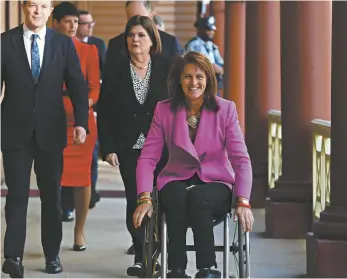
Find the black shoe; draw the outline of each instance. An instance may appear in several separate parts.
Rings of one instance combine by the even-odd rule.
[[[135,264],[127,269],[127,275],[130,276],[141,277],[141,276],[143,272],[142,267],[142,263],[135,263]]]
[[[167,278],[192,278],[186,274],[184,269],[175,269],[171,270],[167,275]]]
[[[95,201],[90,201],[89,208],[89,209],[93,209],[96,205],[96,202]]]
[[[72,249],[74,250],[72,251],[82,252],[80,251],[85,251],[87,247],[85,246],[87,245],[83,244],[84,245],[80,245],[74,244]],[[83,238],[84,242],[85,243],[85,238],[83,233]]]
[[[65,222],[70,222],[74,220],[73,212],[71,211],[63,211],[62,214],[62,221]]]
[[[6,274],[9,274],[10,278],[24,278],[24,268],[20,259],[21,258],[17,258],[17,260],[12,260],[14,259],[7,258],[4,263],[2,267],[2,272]]]
[[[154,269],[154,272],[153,272],[151,277],[149,278],[160,278],[161,267],[159,263],[157,262]],[[146,267],[142,265],[143,269],[142,267],[142,272],[140,276],[137,277],[141,278],[147,278],[146,275]]]
[[[208,268],[203,268],[205,269],[201,269],[196,273],[195,278],[221,278],[221,273],[220,271]]]
[[[62,272],[63,270],[59,257],[59,256],[54,257],[56,258],[46,258],[46,265],[45,267],[46,273],[53,274],[57,274]]]
[[[73,247],[73,251],[82,252],[80,251],[85,251],[86,249],[86,245],[78,245],[74,244]]]
[[[131,255],[135,255],[135,249],[134,244],[130,246],[126,252],[126,254]]]
[[[89,209],[91,209],[95,207],[96,203],[98,203],[100,200],[100,196],[99,194],[95,192],[95,194],[92,194],[91,200],[89,205]]]

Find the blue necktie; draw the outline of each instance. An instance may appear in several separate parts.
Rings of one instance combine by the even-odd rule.
[[[32,76],[35,81],[36,82],[37,82],[40,72],[40,57],[39,50],[37,42],[38,34],[33,34],[32,37],[31,57],[31,66]]]

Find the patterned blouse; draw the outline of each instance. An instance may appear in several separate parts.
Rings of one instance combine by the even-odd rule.
[[[130,61],[130,65],[131,77],[132,78],[133,86],[136,98],[141,105],[143,105],[147,97],[150,83],[151,71],[151,60],[149,60],[147,71],[147,72],[143,80],[141,80],[141,79],[134,69],[134,67]],[[142,149],[146,139],[143,133],[142,132],[137,140],[137,141],[133,147],[133,149]]]

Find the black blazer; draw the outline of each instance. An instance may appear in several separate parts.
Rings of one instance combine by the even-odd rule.
[[[23,27],[22,25],[1,34],[1,89],[5,81],[5,95],[1,107],[1,150],[8,149],[23,148],[31,139],[34,133],[39,148],[50,150],[62,149],[67,145],[66,122],[66,116],[63,101],[62,89],[65,81],[75,112],[75,125],[87,129],[88,121],[88,87],[82,73],[78,57],[72,40],[48,28],[46,35],[43,61],[38,82],[33,81],[23,39]]]
[[[107,48],[105,42],[101,39],[97,37],[91,36],[92,37],[88,37],[88,39],[87,43],[91,45],[95,45],[97,47],[98,51],[99,59],[100,77],[102,78],[102,73],[105,61]]]
[[[160,54],[164,56],[173,58],[178,55],[180,55],[184,52],[180,46],[176,37],[160,30],[158,30],[159,32],[160,37],[162,45],[162,51]],[[113,38],[109,41],[108,47],[107,56],[113,56],[121,54],[127,54],[124,43],[124,33],[121,34]]]
[[[98,114],[97,121],[98,125],[99,141],[103,156],[112,153],[122,153],[130,151],[142,131],[147,136],[157,102],[168,98],[166,82],[169,70],[171,59],[158,55],[151,55],[152,65],[152,69],[148,94],[144,105],[140,105],[136,98],[131,77],[130,68],[130,61],[128,57],[124,56],[118,57],[117,59],[107,60],[105,65],[104,78],[98,103]]]

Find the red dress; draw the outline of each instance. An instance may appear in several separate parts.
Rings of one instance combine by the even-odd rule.
[[[61,185],[67,187],[78,187],[91,186],[91,165],[93,152],[97,137],[96,119],[92,108],[89,109],[89,116],[88,127],[90,134],[88,135],[84,144],[78,145],[74,144],[73,139],[73,130],[74,120],[73,107],[69,97],[64,96],[64,105],[67,117],[67,136],[68,144],[64,151],[64,165]],[[95,45],[89,45],[74,39],[74,42],[77,53],[80,60],[81,68],[83,74],[88,83],[89,91],[89,99],[92,99],[95,104],[98,99],[100,90],[99,58],[97,49]]]

